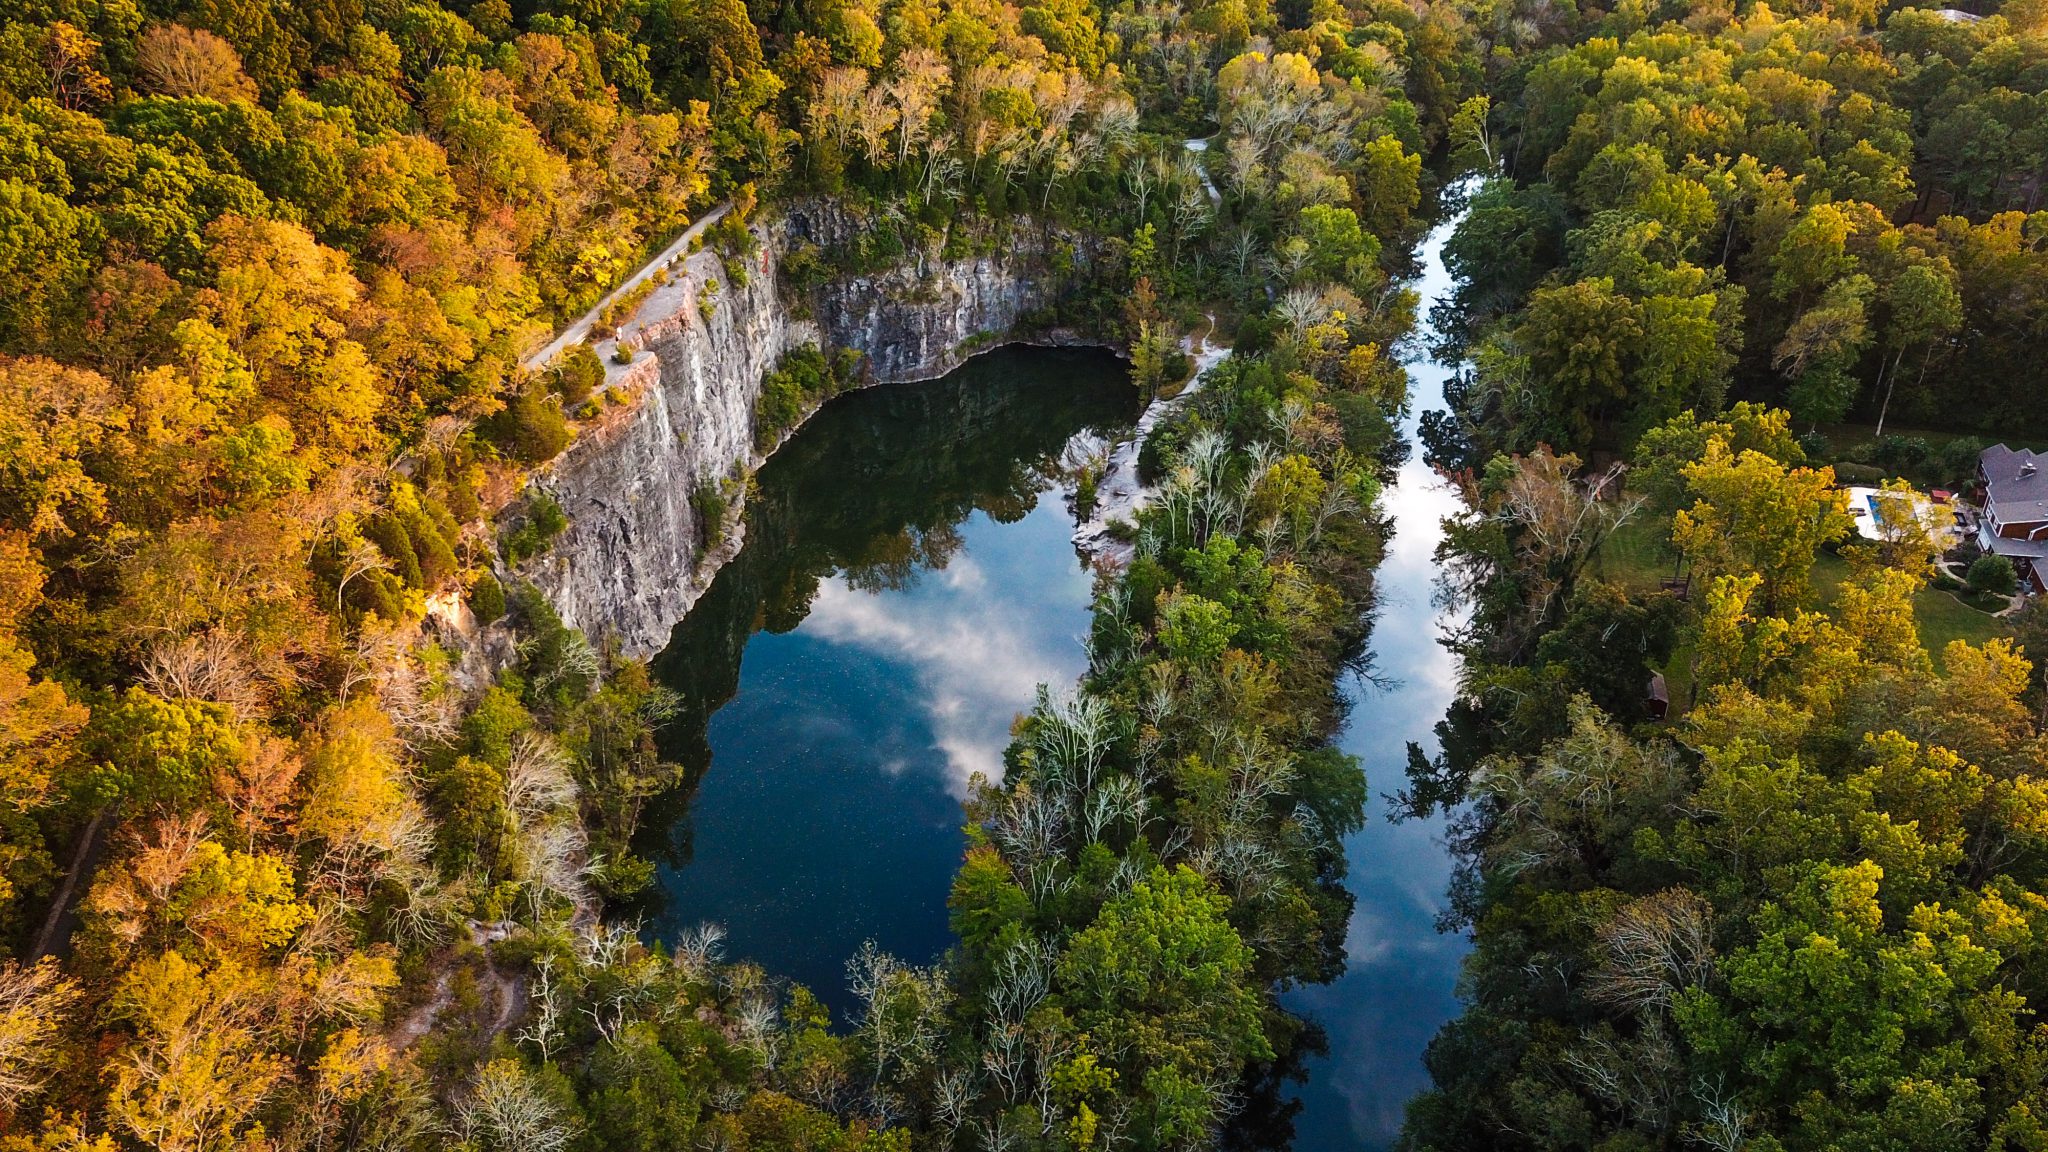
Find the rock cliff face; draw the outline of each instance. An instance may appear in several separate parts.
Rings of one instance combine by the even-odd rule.
[[[1059,287],[1045,271],[1048,236],[1026,236],[994,256],[960,260],[918,259],[885,273],[834,280],[806,292],[800,307],[792,307],[780,283],[782,258],[802,245],[839,243],[865,225],[836,206],[814,205],[794,209],[754,231],[762,243],[742,285],[728,284],[718,256],[707,251],[680,261],[615,339],[598,342],[615,407],[533,477],[534,484],[552,493],[569,515],[570,525],[547,552],[515,573],[545,593],[568,624],[593,637],[614,637],[629,656],[655,653],[740,542],[737,511],[720,547],[698,558],[704,527],[690,497],[694,489],[757,467],[763,458],[754,445],[753,412],[763,378],[788,350],[815,340],[830,349],[853,348],[863,352],[872,384],[941,376],[977,350],[1016,339],[1065,340],[1019,327],[1033,311],[1050,302]],[[620,340],[636,350],[630,365],[612,364]]]

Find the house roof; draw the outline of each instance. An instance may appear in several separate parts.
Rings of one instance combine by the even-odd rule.
[[[2004,522],[2026,522],[2048,519],[2048,457],[2023,449],[2012,449],[2002,443],[1985,449],[1980,455],[1980,468],[1986,480],[1990,502],[1997,506],[1998,518]]]
[[[2024,558],[2038,563],[2048,559],[2048,540],[2028,540],[1994,536],[1989,538],[1990,550],[1998,554],[2012,558]]]

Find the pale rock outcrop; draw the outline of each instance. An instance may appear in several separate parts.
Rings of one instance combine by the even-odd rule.
[[[698,558],[702,527],[690,496],[696,487],[758,467],[764,457],[754,444],[753,411],[763,378],[789,350],[809,342],[863,352],[871,384],[943,376],[975,351],[1018,339],[1068,343],[1061,333],[1026,330],[1027,319],[1059,291],[1045,258],[1056,238],[1041,232],[1013,236],[999,254],[950,261],[928,254],[887,272],[836,279],[798,295],[780,290],[781,259],[799,245],[839,243],[867,225],[837,205],[797,206],[755,229],[761,251],[747,262],[745,284],[728,284],[718,255],[708,251],[682,257],[616,337],[593,345],[606,364],[613,411],[584,429],[567,451],[537,471],[531,482],[553,494],[568,514],[569,526],[548,551],[509,575],[533,582],[569,624],[592,636],[613,638],[627,655],[651,656],[739,545],[738,513],[718,550]],[[629,365],[613,364],[613,352],[621,339],[635,350]]]

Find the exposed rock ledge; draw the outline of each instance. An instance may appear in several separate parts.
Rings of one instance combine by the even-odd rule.
[[[623,394],[628,402],[580,434],[568,450],[537,471],[531,482],[552,493],[569,515],[569,526],[548,551],[513,574],[536,584],[568,623],[595,639],[609,637],[628,655],[648,656],[664,647],[672,630],[739,546],[741,527],[736,512],[720,549],[696,559],[701,527],[690,497],[697,485],[758,467],[765,455],[755,449],[753,412],[763,377],[788,350],[810,342],[863,352],[871,384],[899,382],[942,376],[975,352],[1006,342],[1082,343],[1064,334],[1020,329],[1029,314],[1053,301],[1061,288],[1045,257],[1059,237],[1041,231],[1012,236],[998,255],[951,261],[927,257],[885,273],[833,281],[808,293],[805,308],[791,308],[780,285],[782,257],[804,241],[829,246],[857,233],[865,223],[836,204],[797,205],[754,230],[761,243],[743,287],[728,283],[716,253],[682,257],[618,335],[638,352],[630,366],[612,364],[616,339],[594,345],[607,365],[607,388]],[[474,623],[443,616],[443,630],[474,637]],[[719,282],[707,317],[698,305],[711,280]],[[477,657],[491,644],[464,644]]]
[[[1215,321],[1211,315],[1207,331],[1183,341],[1183,349],[1195,363],[1188,383],[1173,396],[1153,398],[1143,411],[1132,434],[1113,445],[1097,488],[1095,504],[1087,521],[1078,524],[1072,538],[1076,549],[1095,563],[1118,569],[1128,564],[1136,549],[1128,538],[1140,510],[1149,504],[1154,494],[1140,479],[1138,461],[1143,445],[1157,427],[1187,404],[1203,388],[1208,372],[1230,355],[1230,348],[1209,343]]]

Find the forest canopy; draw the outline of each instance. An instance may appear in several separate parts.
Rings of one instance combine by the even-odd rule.
[[[2042,1032],[2044,612],[2017,607],[1995,639],[1923,644],[1919,606],[1950,575],[1920,532],[1856,543],[1841,482],[1969,481],[1980,437],[2041,435],[2048,10],[2035,0],[1950,10],[1874,3],[1549,3],[1544,0],[560,0],[19,0],[0,19],[0,934],[0,1149],[1187,1149],[1242,1139],[1232,1121],[1316,1040],[1277,992],[1341,972],[1350,907],[1343,842],[1364,816],[1367,782],[1330,740],[1345,718],[1334,684],[1364,652],[1416,321],[1412,248],[1432,213],[1462,211],[1443,258],[1460,285],[1433,325],[1458,371],[1423,439],[1463,501],[1439,554],[1462,678],[1435,757],[1414,750],[1407,806],[1453,814],[1467,1011],[1438,1037],[1404,1140],[1413,1149],[2037,1148],[2045,1143]],[[747,287],[780,212],[823,202],[855,224],[832,243],[789,242],[774,293],[796,315],[830,281],[1030,252],[1048,296],[1027,320],[1122,347],[1148,396],[1187,384],[1191,329],[1233,350],[1141,451],[1152,495],[1098,581],[1083,679],[1045,688],[1018,719],[1002,778],[978,782],[949,908],[958,946],[929,968],[868,949],[849,960],[853,1019],[725,950],[715,927],[650,941],[614,914],[653,877],[630,843],[648,799],[677,781],[654,739],[679,703],[607,634],[578,632],[526,578],[572,524],[541,478],[560,453],[631,415],[632,344],[539,351],[692,227],[721,273],[690,288],[704,323]],[[834,395],[870,381],[854,350],[813,343],[765,368],[738,465],[675,493],[701,522],[691,563],[719,553],[762,453]],[[1609,578],[1628,547],[1676,560],[1670,581]],[[616,335],[661,280],[597,309],[591,331]],[[2014,573],[1991,565],[1962,592],[1996,598]]]
[[[2038,437],[2047,393],[2031,348],[2038,285],[2044,26],[2034,6],[1751,5],[1517,9],[1493,44],[1485,88],[1451,125],[1454,158],[1474,173],[1468,211],[1445,250],[1460,287],[1438,317],[1444,349],[1467,365],[1424,437],[1465,498],[1439,552],[1448,595],[1466,617],[1449,641],[1461,660],[1460,689],[1433,755],[1411,748],[1410,809],[1449,815],[1459,866],[1451,917],[1476,943],[1462,977],[1466,1011],[1439,1034],[1426,1059],[1437,1088],[1411,1104],[1403,1144],[1414,1149],[2034,1148],[2042,1141],[2034,913],[2042,906],[2040,782],[2048,769],[2042,604],[1986,595],[1972,636],[1941,636],[1927,607],[1969,596],[1978,548],[1915,511],[1931,486],[1981,500],[1977,455],[1989,440]],[[1846,484],[1867,484],[1876,532],[1858,533]]]
[[[1357,766],[1331,749],[1337,672],[1355,657],[1380,536],[1374,506],[1406,391],[1394,351],[1415,320],[1402,277],[1431,180],[1422,166],[1479,73],[1456,6],[955,0],[519,2],[30,0],[0,15],[0,708],[0,928],[21,960],[0,964],[0,1145],[10,1149],[619,1148],[1196,1147],[1235,1110],[1239,1083],[1299,1039],[1274,989],[1335,974],[1348,912],[1340,841],[1364,802]],[[523,576],[568,532],[570,512],[534,476],[637,403],[616,381],[639,349],[538,351],[696,221],[723,274],[691,287],[706,322],[740,290],[783,207],[824,199],[861,224],[850,243],[781,252],[790,307],[831,277],[985,256],[1030,231],[1059,290],[1040,315],[1128,349],[1141,385],[1172,390],[1190,371],[1179,338],[1204,310],[1239,332],[1240,356],[1146,453],[1174,495],[1138,526],[1130,570],[1103,582],[1087,682],[1051,688],[1020,724],[1008,779],[983,782],[952,904],[961,945],[933,970],[870,951],[850,960],[858,1018],[833,1021],[815,996],[724,954],[715,928],[652,942],[607,915],[652,878],[629,842],[647,799],[677,780],[653,739],[678,703],[608,636],[574,630]],[[868,382],[850,349],[804,347],[766,372],[748,440],[765,452],[830,395]],[[715,552],[749,492],[745,466],[689,485],[698,560]],[[646,287],[597,312],[600,337],[629,323]]]

